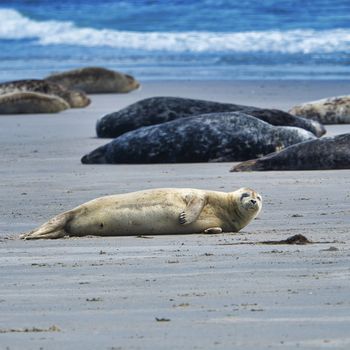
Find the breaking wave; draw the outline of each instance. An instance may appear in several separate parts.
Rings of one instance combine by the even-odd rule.
[[[92,47],[104,46],[113,48],[135,50],[202,53],[209,52],[269,52],[287,54],[298,54],[345,52],[350,50],[350,29],[341,29],[319,30],[307,29],[279,31],[277,30],[221,33],[217,32],[201,32],[197,31],[181,32],[137,32],[77,27],[73,22],[57,21],[53,20],[45,21],[37,21],[24,16],[16,10],[8,9],[0,9],[0,39],[7,40],[32,40],[41,45],[70,45]]]

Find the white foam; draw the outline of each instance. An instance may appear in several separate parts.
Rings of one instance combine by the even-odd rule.
[[[151,50],[163,50],[173,52],[250,52],[299,53],[330,53],[350,50],[350,29],[339,29],[316,31],[311,29],[307,30],[272,31],[258,31],[229,33],[207,32],[150,32],[152,33],[120,31],[105,29],[100,30],[92,28],[80,28],[71,22],[47,21],[36,21],[25,17],[15,10],[9,9],[0,9],[0,39],[24,39],[35,38],[40,45],[49,45],[58,44],[87,46],[91,47],[104,46],[122,49]]]

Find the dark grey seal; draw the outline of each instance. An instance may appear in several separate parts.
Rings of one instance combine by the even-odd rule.
[[[98,137],[113,138],[127,132],[143,126],[158,124],[185,117],[209,113],[230,112],[234,112],[239,111],[257,118],[276,126],[292,126],[299,127],[312,132],[317,136],[322,136],[325,132],[324,127],[319,123],[315,121],[293,116],[283,111],[271,109],[265,109],[247,106],[201,100],[173,97],[154,97],[139,101],[117,112],[105,115],[97,122],[96,129]]]
[[[31,79],[29,80],[21,80],[5,82],[0,84],[0,95],[12,93],[25,92],[36,92],[44,94],[57,96],[61,98],[67,102],[72,108],[79,108],[84,107],[90,104],[90,100],[83,91],[68,90],[62,85],[43,80],[37,79]]]
[[[292,127],[275,127],[254,117],[238,112],[229,112],[204,115],[184,118],[156,125],[145,127],[123,134],[109,143],[93,151],[82,158],[82,163],[86,164],[105,163],[161,163],[225,161],[234,161],[245,160],[264,155],[293,144],[316,138],[313,134],[303,129]]]
[[[259,159],[249,160],[239,164],[231,169],[232,172],[251,171],[286,170],[319,170],[342,169],[350,169],[350,133],[331,137],[327,137],[304,142],[290,146],[279,152],[268,155]]]
[[[61,84],[69,89],[78,89],[88,93],[127,93],[140,87],[140,83],[133,77],[129,75],[99,67],[84,67],[86,68],[76,69],[60,73],[53,74],[45,78],[46,80]]]

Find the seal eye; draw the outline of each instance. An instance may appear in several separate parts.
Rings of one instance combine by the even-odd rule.
[[[248,193],[243,193],[241,196],[240,200],[241,200],[246,197],[249,197],[251,195]]]
[[[261,197],[259,196],[257,196],[257,198],[260,202],[261,201]]]

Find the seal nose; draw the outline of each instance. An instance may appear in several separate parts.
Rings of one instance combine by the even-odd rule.
[[[252,204],[256,204],[257,201],[253,199],[250,200],[250,201]]]

